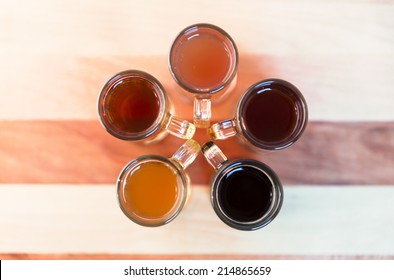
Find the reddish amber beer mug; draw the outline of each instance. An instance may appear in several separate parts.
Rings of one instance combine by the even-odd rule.
[[[214,93],[215,96],[227,94],[233,88],[236,82],[236,78],[238,62],[238,54],[236,45],[230,35],[220,28],[214,25],[202,23],[189,26],[179,33],[172,45],[169,56],[169,66],[171,74],[177,83],[185,90],[194,95],[194,122],[196,126],[205,128],[209,126],[211,115],[211,97]]]
[[[192,123],[178,118],[172,114],[172,108],[165,91],[163,87],[159,81],[151,75],[145,72],[136,70],[129,70],[117,74],[108,81],[104,86],[99,96],[98,103],[98,112],[101,123],[106,130],[115,137],[125,140],[135,141],[142,140],[146,143],[157,141],[163,138],[168,132],[180,138],[189,139],[193,137],[195,131],[195,127]]]

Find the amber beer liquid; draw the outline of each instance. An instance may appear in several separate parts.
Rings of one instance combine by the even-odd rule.
[[[174,206],[177,199],[179,184],[176,172],[171,167],[164,163],[159,161],[152,161],[143,163],[129,174],[123,187],[120,194],[121,203],[122,203],[127,211],[141,217],[150,218],[159,218],[164,216],[171,211]]]
[[[159,98],[154,88],[150,82],[142,78],[124,79],[113,86],[111,94],[108,98],[107,105],[107,114],[113,125],[119,130],[131,133],[135,133],[142,132],[150,128],[155,122],[159,115],[160,109]]]
[[[99,119],[104,128],[111,134],[119,139],[133,141],[141,141],[147,144],[156,142],[162,139],[168,132],[180,138],[189,139],[194,135],[195,130],[195,126],[187,121],[174,116],[164,88],[156,78],[145,72],[137,70],[126,70],[117,74],[107,81],[100,93],[98,100],[98,109]]]

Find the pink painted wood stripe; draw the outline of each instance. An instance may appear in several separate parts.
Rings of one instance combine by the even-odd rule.
[[[40,183],[103,184],[114,183],[122,167],[133,158],[146,154],[157,154],[169,156],[184,142],[170,135],[160,143],[149,146],[118,140],[108,134],[97,121],[0,121],[0,183]],[[311,121],[302,137],[295,145],[284,150],[271,152],[254,152],[239,144],[236,138],[215,142],[229,158],[247,157],[260,160],[268,164],[278,173],[284,184],[291,185],[297,184],[348,185],[394,185],[394,122],[323,122]],[[188,169],[193,184],[208,184],[213,171],[201,154]],[[204,130],[198,130],[194,138],[201,144],[209,140]]]

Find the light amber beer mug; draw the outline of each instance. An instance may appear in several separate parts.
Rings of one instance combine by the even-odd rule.
[[[223,29],[211,24],[202,23],[192,25],[182,30],[176,38],[172,45],[169,56],[169,66],[171,74],[177,83],[186,91],[194,95],[194,122],[197,127],[205,128],[209,126],[211,115],[211,97],[215,96],[218,97],[230,92],[236,83],[236,78],[238,62],[238,53],[236,45],[232,38]]]

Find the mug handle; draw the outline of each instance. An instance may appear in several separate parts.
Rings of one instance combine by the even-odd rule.
[[[216,170],[220,169],[221,166],[226,162],[227,162],[227,158],[218,146],[211,141],[206,143],[201,147],[202,152],[210,165]]]
[[[229,119],[212,125],[208,130],[208,134],[212,140],[225,139],[234,136],[238,133],[236,129],[236,123],[235,119]]]
[[[210,124],[211,114],[211,102],[210,97],[204,97],[196,96],[194,99],[194,122],[197,127],[202,128],[208,128]]]
[[[175,161],[177,163],[183,168],[181,169],[186,169],[195,159],[200,151],[200,146],[195,140],[191,139],[189,139],[175,152],[171,158],[171,160]]]
[[[164,124],[163,126],[165,130],[174,135],[180,138],[185,139],[191,139],[194,135],[196,129],[195,125],[185,120],[179,118],[169,113],[168,113],[165,119]]]

